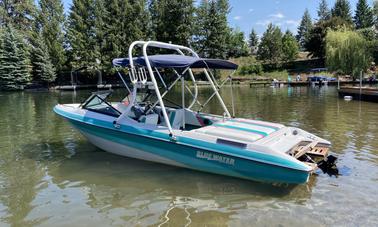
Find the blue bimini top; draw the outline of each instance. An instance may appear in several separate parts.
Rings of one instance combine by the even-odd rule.
[[[226,60],[216,59],[210,59],[187,56],[171,54],[166,54],[162,55],[152,55],[147,57],[152,67],[163,68],[188,68],[186,67],[195,68],[202,68],[223,69],[236,70],[238,67],[238,65]],[[112,60],[113,66],[128,67],[130,63],[128,58],[117,58]],[[133,58],[134,65],[146,66],[145,58],[141,56]]]

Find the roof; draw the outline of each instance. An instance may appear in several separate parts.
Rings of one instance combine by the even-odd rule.
[[[163,68],[188,68],[186,67],[195,68],[207,68],[205,67],[216,69],[237,69],[238,65],[226,60],[216,59],[210,59],[200,58],[188,56],[169,54],[163,55],[154,55],[148,56],[149,61],[152,67]],[[112,60],[113,66],[119,66],[126,67],[130,65],[129,58],[117,58]],[[134,57],[133,60],[134,64],[137,65],[146,66],[145,57]]]

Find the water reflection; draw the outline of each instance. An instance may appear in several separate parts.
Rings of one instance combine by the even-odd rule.
[[[274,207],[277,200],[304,204],[311,195],[311,190],[317,179],[312,176],[310,184],[296,187],[283,185],[277,186],[241,180],[173,167],[120,157],[100,151],[96,147],[88,148],[88,144],[80,142],[76,148],[77,153],[69,159],[62,161],[59,165],[49,169],[47,174],[52,177],[51,183],[58,186],[63,191],[73,188],[85,188],[86,204],[106,216],[110,216],[115,212],[121,212],[126,225],[135,225],[139,223],[146,225],[169,223],[171,225],[200,224],[201,219],[196,218],[199,214],[203,216],[211,215],[215,219],[228,222],[235,209],[253,205]]]

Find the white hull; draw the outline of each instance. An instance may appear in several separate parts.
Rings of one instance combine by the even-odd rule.
[[[175,166],[188,168],[188,167],[182,164],[172,160],[160,157],[160,156],[138,149],[104,139],[100,137],[87,133],[81,131],[82,134],[94,145],[100,148],[101,149],[114,154],[132,158],[144,160],[154,162]]]

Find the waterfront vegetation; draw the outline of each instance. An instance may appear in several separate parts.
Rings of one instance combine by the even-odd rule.
[[[250,77],[264,76],[270,78],[287,78],[287,74],[307,71],[312,67],[327,67],[335,73],[346,74],[356,77],[360,71],[367,71],[373,61],[378,62],[378,0],[374,1],[373,6],[369,5],[366,0],[359,0],[353,17],[348,0],[337,0],[331,10],[328,8],[326,0],[320,0],[317,18],[311,18],[309,11],[305,10],[296,35],[289,31],[283,31],[276,25],[270,23],[260,38],[252,27],[247,41],[246,35],[237,28],[231,28],[226,18],[231,9],[228,0],[203,0],[196,4],[191,0],[138,0],[134,1],[124,0],[73,0],[69,11],[65,14],[61,0],[39,0],[37,4],[32,0],[22,0],[16,1],[0,0],[0,90],[19,90],[31,84],[47,87],[68,72],[81,68],[89,75],[94,75],[99,71],[106,75],[112,75],[111,59],[126,56],[129,44],[135,40],[154,40],[192,46],[202,57],[230,59],[241,64],[235,76]],[[308,53],[304,59],[299,57],[301,53]]]

